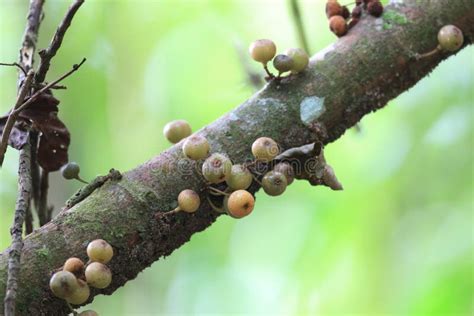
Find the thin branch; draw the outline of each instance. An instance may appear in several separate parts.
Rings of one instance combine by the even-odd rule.
[[[17,114],[26,108],[34,102],[40,95],[48,90],[57,84],[71,75],[75,72],[85,63],[86,59],[87,58],[83,58],[83,60],[78,64],[74,64],[71,70],[66,73],[54,81],[50,83],[49,83],[41,89],[36,92],[32,96],[13,112],[13,113]]]
[[[307,54],[311,53],[306,34],[304,26],[300,8],[299,5],[298,0],[290,0],[290,6],[293,19],[298,37],[299,42],[301,46],[306,52]]]
[[[39,135],[38,131],[30,130],[30,134],[31,152],[32,150],[31,159],[32,189],[32,198],[35,210],[38,214],[39,205],[40,193],[40,167],[37,160],[37,155]]]
[[[23,74],[26,78],[27,74],[27,73],[25,69],[18,63],[14,62],[15,63],[0,63],[0,66],[12,66],[16,67],[23,72]]]
[[[37,209],[39,220],[39,225],[42,226],[48,222],[49,221],[48,216],[49,210],[48,212],[47,197],[49,185],[49,172],[44,170],[42,170],[40,178],[40,188],[39,193],[40,193],[38,209]]]
[[[20,270],[20,262],[23,245],[23,241],[22,236],[24,220],[29,206],[31,190],[31,177],[30,173],[31,159],[31,154],[29,140],[29,135],[27,142],[20,152],[20,161],[18,174],[19,176],[18,182],[19,190],[19,194],[17,198],[13,225],[11,229],[12,243],[9,251],[8,268],[8,275],[6,291],[4,302],[5,307],[4,311],[6,316],[15,316],[15,301],[17,293],[18,283],[18,278]]]
[[[15,114],[15,110],[19,108],[23,104],[26,97],[29,92],[32,81],[34,74],[33,70],[30,70],[23,84],[20,89],[16,102],[8,117],[3,130],[2,136],[0,142],[0,166],[2,166],[7,148],[10,134],[12,130],[17,118],[17,114]]]
[[[56,54],[62,43],[64,37],[67,30],[70,26],[73,18],[75,14],[84,2],[84,0],[76,0],[69,8],[66,14],[58,27],[48,48],[39,51],[40,58],[40,62],[35,76],[35,83],[40,83],[44,81],[47,73],[49,69],[51,60]]]
[[[27,73],[33,66],[37,40],[38,34],[39,29],[43,15],[42,9],[45,0],[30,0],[30,4],[27,17],[27,22],[24,33],[22,41],[22,46],[20,50],[19,59],[19,63]],[[19,77],[19,83],[22,82],[25,76],[22,73]]]

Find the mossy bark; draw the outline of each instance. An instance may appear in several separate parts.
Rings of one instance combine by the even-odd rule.
[[[198,132],[209,139],[213,152],[225,152],[236,164],[251,158],[250,145],[259,136],[272,136],[285,150],[320,140],[327,144],[337,139],[364,115],[381,108],[390,100],[407,90],[428,74],[449,54],[441,53],[428,59],[415,61],[414,54],[428,52],[437,46],[437,32],[444,24],[454,24],[462,29],[466,37],[466,45],[471,43],[474,33],[474,4],[471,0],[457,1],[444,0],[430,1],[404,0],[388,6],[382,18],[364,17],[358,25],[333,45],[312,58],[309,69],[302,74],[271,83],[237,108]],[[22,264],[17,302],[17,315],[65,315],[69,311],[63,300],[53,297],[48,287],[48,281],[53,271],[61,266],[66,259],[72,256],[87,260],[85,250],[89,241],[98,238],[106,239],[114,248],[115,255],[109,266],[113,273],[113,283],[105,290],[92,290],[91,301],[96,294],[110,294],[160,258],[169,255],[188,240],[194,233],[204,230],[215,221],[218,215],[206,203],[194,214],[177,213],[164,216],[162,212],[175,209],[177,194],[184,189],[193,189],[201,194],[202,201],[206,201],[204,183],[195,164],[183,158],[181,151],[181,142],[160,155],[126,173],[120,181],[109,181],[87,198],[70,209],[64,210],[49,223],[38,229],[25,238],[21,260]],[[8,248],[0,256],[0,297],[3,302],[7,272]]]

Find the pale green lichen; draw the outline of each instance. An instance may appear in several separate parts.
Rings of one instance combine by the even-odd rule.
[[[326,108],[324,104],[325,97],[320,98],[316,96],[310,96],[312,97],[307,97],[303,99],[303,100],[300,104],[300,117],[303,123],[308,126],[312,124],[316,120],[325,112]]]
[[[394,10],[386,10],[382,16],[383,20],[383,29],[388,30],[386,29],[391,29],[393,26],[398,25],[403,25],[408,23],[408,18],[403,14]]]

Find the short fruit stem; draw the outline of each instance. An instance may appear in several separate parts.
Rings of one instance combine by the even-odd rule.
[[[209,188],[210,190],[215,192],[216,193],[220,194],[221,195],[229,195],[229,193],[224,192],[216,188],[210,186]]]
[[[215,205],[210,199],[209,196],[206,196],[207,199],[212,209],[219,213],[223,213],[224,212],[223,207],[220,208],[216,206]]]
[[[85,184],[89,184],[89,183],[78,176],[75,178],[75,179]]]
[[[263,65],[264,69],[267,74],[269,78],[274,78],[275,76],[270,72],[268,68],[267,63],[264,63]]]
[[[439,46],[438,46],[433,50],[432,51],[419,55],[421,54],[416,54],[415,57],[418,61],[419,60],[430,57],[437,54],[442,51],[441,47]]]

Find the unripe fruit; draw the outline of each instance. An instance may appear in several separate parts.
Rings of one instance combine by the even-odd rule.
[[[346,7],[348,6],[344,6],[343,5],[342,10],[341,16],[345,19],[348,20],[351,15],[351,14],[348,8]]]
[[[243,190],[239,190],[232,193],[224,202],[226,205],[226,210],[229,215],[234,218],[241,218],[249,215],[252,211],[254,207],[255,201],[253,196],[247,191]]]
[[[279,172],[285,175],[285,176],[287,180],[287,185],[290,185],[294,180],[294,170],[292,166],[287,162],[281,162],[274,166],[273,171]]]
[[[287,181],[286,177],[283,173],[274,171],[269,171],[271,172],[266,173],[262,180],[262,186],[265,192],[266,193],[271,196],[277,196],[282,194],[286,189],[287,185]]]
[[[73,293],[78,287],[77,278],[71,272],[67,271],[60,271],[55,273],[51,278],[49,284],[51,290],[56,297],[61,298],[65,298]]]
[[[330,18],[329,23],[330,29],[336,36],[340,37],[346,34],[348,29],[347,23],[346,23],[345,19],[341,16],[334,16]]]
[[[343,9],[341,5],[336,1],[328,1],[326,4],[326,14],[328,19],[332,17],[333,16],[338,16],[342,15],[342,11]]]
[[[464,42],[464,37],[462,31],[457,27],[453,25],[446,25],[441,28],[438,35],[439,46],[443,49],[447,51],[452,52],[456,51],[460,49]]]
[[[191,128],[188,122],[184,120],[177,120],[169,122],[165,126],[163,132],[165,137],[172,143],[177,143],[183,139],[189,136],[192,132]]]
[[[252,152],[255,158],[260,161],[267,162],[272,160],[279,154],[279,150],[278,145],[274,140],[268,137],[259,137],[252,145]]]
[[[85,274],[86,280],[89,285],[96,288],[103,289],[109,286],[112,280],[112,274],[110,269],[105,265],[101,263],[97,262],[92,262],[86,267]]]
[[[223,155],[218,153],[213,153],[210,157],[206,159],[202,167],[202,172],[205,179],[211,183],[217,184],[222,182],[226,180],[229,175],[231,171],[232,165],[230,159]]]
[[[199,207],[200,205],[200,197],[195,191],[187,189],[181,192],[178,196],[178,203],[179,209],[186,212],[191,213],[195,212]]]
[[[361,6],[357,6],[353,8],[352,13],[352,18],[355,19],[353,18],[359,19],[362,15],[362,8]]]
[[[61,173],[64,178],[68,180],[74,179],[78,178],[80,171],[80,166],[75,162],[69,162],[61,168]]]
[[[297,73],[303,71],[307,66],[309,62],[309,58],[307,54],[303,49],[299,48],[291,48],[286,51],[287,55],[293,59],[293,65],[291,69],[292,74],[293,73]]]
[[[375,17],[379,17],[383,14],[384,8],[381,2],[379,1],[373,1],[368,3],[367,8],[368,13]]]
[[[87,311],[83,311],[77,315],[81,316],[98,316],[100,315],[96,312],[92,310],[85,310]]]
[[[88,299],[90,295],[90,289],[86,282],[80,279],[77,279],[77,287],[73,293],[65,298],[67,302],[68,302],[75,305],[79,305],[85,303]]]
[[[95,262],[99,262],[104,264],[109,262],[112,259],[113,255],[113,249],[110,244],[109,244],[105,241],[101,239],[96,239],[88,244],[87,250],[87,254],[91,261]]]
[[[274,59],[273,62],[273,66],[278,70],[280,74],[291,70],[293,66],[293,60],[290,56],[282,54],[278,54]]]
[[[233,165],[231,169],[231,171],[227,179],[226,180],[228,186],[233,190],[244,190],[248,188],[251,184],[253,179],[251,172],[245,167],[242,165]]]
[[[66,271],[68,271],[74,274],[80,274],[82,273],[84,268],[84,264],[83,261],[78,258],[72,257],[68,259],[67,259],[63,266],[63,270]]]
[[[249,52],[252,58],[256,61],[265,64],[269,61],[275,56],[276,52],[276,46],[273,41],[272,41],[268,39],[260,39],[251,43],[250,47],[249,48]]]
[[[202,136],[198,135],[194,135],[187,138],[183,145],[183,152],[185,156],[193,160],[205,159],[208,155],[210,150],[210,146],[206,138]]]

